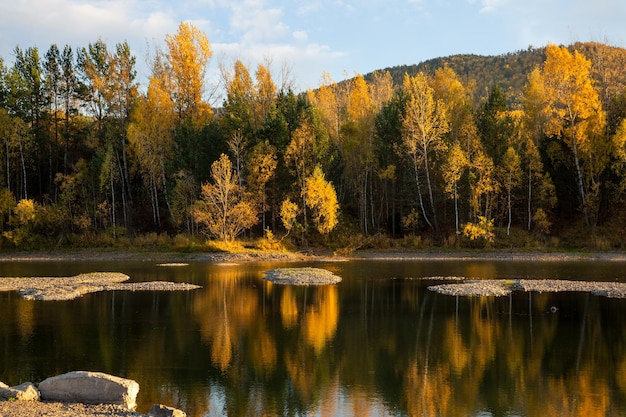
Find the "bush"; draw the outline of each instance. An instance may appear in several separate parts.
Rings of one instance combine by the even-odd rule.
[[[285,251],[285,248],[280,240],[277,240],[271,230],[267,229],[266,228],[264,237],[257,240],[256,244],[256,248],[266,251]]]
[[[210,250],[218,252],[228,252],[233,253],[244,252],[245,248],[242,242],[234,240],[230,241],[216,240],[206,241],[206,247]]]

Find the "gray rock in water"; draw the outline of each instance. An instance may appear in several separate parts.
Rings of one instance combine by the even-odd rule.
[[[186,413],[178,409],[159,404],[153,405],[148,414],[149,417],[186,417]]]
[[[46,379],[38,385],[42,400],[66,402],[74,402],[90,404],[120,404],[134,410],[136,406],[136,397],[139,391],[139,386],[136,381],[97,372],[75,371]]]
[[[31,382],[27,382],[13,387],[10,387],[0,381],[0,399],[8,399],[12,398],[21,401],[39,401],[40,398],[40,394],[36,387]]]

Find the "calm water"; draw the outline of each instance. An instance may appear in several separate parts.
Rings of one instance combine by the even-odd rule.
[[[73,370],[95,370],[135,379],[141,386],[138,411],[145,413],[153,403],[163,403],[186,410],[190,416],[357,416],[626,416],[626,301],[581,294],[516,294],[511,297],[458,298],[442,296],[426,290],[433,282],[416,278],[439,276],[462,276],[486,278],[553,278],[626,282],[626,264],[610,262],[410,261],[352,261],[308,264],[333,271],[345,279],[339,285],[314,288],[276,286],[262,280],[263,271],[282,266],[306,266],[302,264],[259,263],[240,265],[192,264],[180,267],[161,267],[149,262],[98,262],[0,263],[1,276],[65,276],[94,271],[119,271],[129,274],[134,281],[165,280],[202,284],[203,290],[174,293],[109,292],[92,294],[73,301],[46,302],[24,301],[16,293],[0,293],[0,381],[13,385],[29,380],[34,382]],[[559,308],[557,313],[549,313],[552,306]]]

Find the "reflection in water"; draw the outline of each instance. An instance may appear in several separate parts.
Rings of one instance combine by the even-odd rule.
[[[76,369],[97,370],[135,379],[141,384],[139,411],[145,412],[154,403],[164,403],[187,410],[189,416],[217,416],[308,415],[331,416],[373,415],[408,416],[450,415],[587,416],[626,415],[626,302],[583,294],[514,294],[509,297],[456,298],[438,295],[425,289],[433,282],[418,280],[419,276],[454,276],[470,274],[488,278],[510,278],[516,268],[504,263],[376,263],[364,261],[329,265],[344,281],[337,286],[295,287],[276,285],[262,281],[262,270],[276,268],[276,263],[217,267],[210,264],[194,264],[182,269],[148,268],[144,265],[120,265],[135,279],[164,279],[202,284],[203,289],[187,293],[99,293],[70,302],[30,303],[10,293],[0,293],[0,380],[12,384],[43,378]],[[540,266],[540,275],[559,276],[557,263]],[[599,270],[595,263],[587,269],[576,266],[581,276]],[[533,273],[532,265],[518,265],[525,278]]]

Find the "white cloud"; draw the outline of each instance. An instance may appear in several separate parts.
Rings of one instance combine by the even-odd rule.
[[[308,40],[308,34],[304,31],[294,31],[292,34],[293,39],[300,42],[303,42]]]
[[[289,27],[281,19],[283,15],[282,9],[275,7],[266,7],[264,0],[245,0],[242,2],[236,2],[231,5],[230,27],[236,33],[241,34],[244,41],[249,43],[273,41],[287,35]]]

